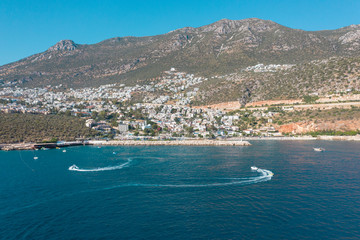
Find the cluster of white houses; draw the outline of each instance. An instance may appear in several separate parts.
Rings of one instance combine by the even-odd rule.
[[[116,133],[118,138],[131,138],[149,134],[148,130],[155,123],[162,131],[156,131],[156,135],[164,137],[179,136],[206,137],[252,135],[274,135],[278,134],[271,126],[272,113],[258,112],[250,112],[251,116],[258,118],[267,118],[269,123],[260,130],[244,129],[240,126],[241,118],[240,114],[230,116],[220,110],[192,108],[188,104],[197,94],[199,89],[196,85],[208,79],[177,71],[172,67],[169,71],[165,71],[163,76],[150,80],[147,85],[126,86],[122,84],[113,84],[103,85],[99,87],[75,89],[65,89],[63,85],[38,88],[22,88],[15,86],[8,86],[0,89],[0,111],[7,113],[14,112],[47,114],[54,113],[66,113],[86,118],[86,126],[105,133]],[[99,122],[92,119],[94,113],[116,114],[118,124],[114,125],[114,118],[111,124],[103,119]],[[143,103],[129,104],[134,95],[143,95]],[[130,115],[134,111],[142,112],[143,118],[137,118]]]
[[[273,112],[257,112],[257,111],[246,113],[253,117],[258,118],[267,118],[267,124],[257,129],[241,129],[238,124],[242,121],[240,114],[230,115],[218,110],[193,108],[183,106],[171,105],[139,104],[134,105],[126,110],[140,110],[144,119],[134,119],[132,116],[126,117],[124,113],[120,112],[117,125],[112,127],[104,121],[97,122],[93,119],[88,119],[85,126],[98,130],[103,131],[107,133],[113,131],[117,133],[117,138],[122,139],[129,139],[138,138],[142,136],[151,136],[146,129],[152,129],[154,123],[160,130],[154,136],[162,138],[181,137],[185,136],[202,138],[209,137],[232,137],[253,135],[262,136],[282,136],[271,125]]]

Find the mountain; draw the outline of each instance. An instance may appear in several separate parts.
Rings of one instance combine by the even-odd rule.
[[[46,51],[0,67],[0,85],[15,85],[32,87],[63,84],[63,86],[76,88],[88,86],[97,86],[109,83],[116,83],[139,84],[160,75],[164,71],[174,67],[178,70],[208,77],[240,72],[247,67],[256,65],[260,63],[267,65],[272,64],[305,64],[313,61],[334,58],[356,58],[360,56],[360,25],[353,25],[335,30],[315,31],[305,31],[286,27],[271,21],[252,18],[243,20],[232,20],[224,19],[209,25],[196,28],[188,27],[172,31],[163,35],[144,37],[120,37],[108,39],[98,43],[89,45],[75,43],[71,40],[63,40],[51,47]]]

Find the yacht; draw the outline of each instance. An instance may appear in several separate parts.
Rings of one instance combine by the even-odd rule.
[[[70,165],[69,170],[70,170],[74,171],[72,170],[78,170],[79,169],[75,164],[71,166]]]
[[[317,152],[322,152],[326,150],[323,148],[313,148],[313,150]]]
[[[253,171],[257,171],[258,169],[259,168],[255,166],[251,166],[251,170]]]

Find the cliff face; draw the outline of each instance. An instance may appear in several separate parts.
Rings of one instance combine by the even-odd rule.
[[[126,37],[109,39],[96,44],[88,45],[77,44],[70,40],[62,40],[44,52],[29,57],[0,67],[0,82],[10,82],[14,85],[34,87],[35,86],[57,85],[62,84],[69,87],[97,86],[102,84],[118,82],[134,82],[158,76],[163,71],[175,67],[179,70],[208,76],[236,72],[246,67],[260,63],[269,64],[296,64],[318,59],[342,56],[359,56],[360,46],[360,25],[355,25],[331,31],[309,32],[285,27],[271,21],[258,19],[232,20],[224,19],[209,25],[197,28],[186,27],[162,35],[146,37]]]
[[[355,119],[354,120],[350,120],[328,121],[319,121],[315,123],[316,122],[303,122],[293,123],[282,125],[278,128],[278,131],[282,133],[292,133],[301,134],[309,132],[319,131],[332,130],[337,131],[341,131],[360,130],[360,119]]]

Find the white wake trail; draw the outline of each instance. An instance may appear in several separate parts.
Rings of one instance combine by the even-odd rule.
[[[91,172],[106,171],[122,169],[123,168],[129,166],[132,160],[130,159],[128,159],[128,161],[122,164],[115,166],[110,166],[101,168],[85,169],[78,168],[76,165],[72,165],[68,170],[70,171],[85,172]]]
[[[107,190],[119,188],[124,187],[159,187],[180,188],[191,188],[212,187],[218,187],[232,185],[245,185],[254,184],[271,180],[274,174],[269,170],[259,168],[259,169],[255,170],[262,175],[259,176],[246,178],[233,178],[232,177],[233,181],[220,183],[198,184],[159,184],[137,183],[127,183],[119,185],[104,188],[101,190]]]
[[[225,178],[233,181],[226,182],[220,183],[198,184],[159,184],[137,183],[126,183],[119,185],[112,186],[98,189],[93,189],[81,191],[70,194],[68,194],[51,199],[52,200],[57,200],[76,195],[82,193],[94,192],[114,189],[128,187],[145,187],[181,188],[191,188],[214,187],[218,187],[232,185],[245,185],[254,184],[271,180],[274,174],[269,170],[257,168],[256,172],[260,173],[260,176],[245,178]],[[105,171],[112,170],[121,169],[128,166],[132,160],[128,158],[128,161],[120,165],[116,166],[111,166],[102,168],[86,169],[80,169],[76,167],[78,169],[70,169],[72,166],[68,169],[71,171],[86,172],[90,172]],[[0,212],[0,216],[30,208],[36,207],[42,204],[46,204],[49,200],[45,200],[36,203],[6,212]]]
[[[125,183],[120,185],[109,187],[103,189],[110,189],[122,187],[131,187],[129,186],[138,187],[172,187],[176,188],[203,187],[214,187],[218,186],[239,185],[245,185],[258,183],[268,181],[272,178],[274,174],[269,170],[257,168],[255,171],[261,174],[255,177],[241,178],[227,178],[232,181],[224,182],[219,182],[203,184],[167,184],[159,183],[161,184],[143,183]],[[121,169],[125,167],[128,167],[132,160],[128,158],[128,161],[122,164],[115,166],[111,166],[100,168],[86,169],[82,169],[76,166],[77,165],[72,165],[69,169],[70,171],[85,172],[94,172],[105,171],[116,170]]]

